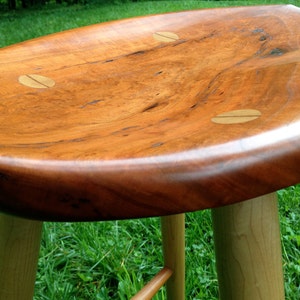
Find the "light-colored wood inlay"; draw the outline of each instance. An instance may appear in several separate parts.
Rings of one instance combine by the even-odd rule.
[[[153,35],[154,39],[158,40],[156,41],[165,42],[171,42],[175,41],[179,39],[179,36],[176,34],[172,32],[155,32]]]
[[[219,124],[235,124],[244,123],[255,120],[261,116],[261,112],[257,110],[253,109],[243,109],[241,110],[236,110],[230,111],[220,114],[215,117],[211,118],[212,122]]]
[[[18,80],[19,80],[20,83],[26,86],[34,88],[49,88],[54,86],[55,85],[55,81],[50,78],[41,75],[33,74],[28,74],[24,75],[21,75]]]

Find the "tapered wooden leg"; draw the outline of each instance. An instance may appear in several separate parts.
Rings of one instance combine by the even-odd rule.
[[[26,220],[16,217],[0,214],[0,299],[7,300],[32,300],[33,297],[39,251],[41,235],[42,222]]]
[[[162,232],[163,240],[163,246],[164,260],[165,266],[169,267],[173,272],[171,278],[167,281],[166,285],[167,289],[167,299],[174,300],[185,300],[185,215],[183,214],[176,215],[161,217]]]
[[[277,202],[276,194],[270,194],[264,196],[240,203],[212,210],[216,256],[220,296],[221,300],[284,300],[284,291],[280,235]]]

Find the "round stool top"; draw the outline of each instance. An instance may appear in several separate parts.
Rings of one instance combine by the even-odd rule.
[[[299,9],[291,5],[230,8],[192,11],[142,17],[94,25],[59,33],[0,49],[0,210],[25,217],[44,220],[102,220],[164,215],[191,211],[234,203],[274,191],[300,181],[300,44]]]

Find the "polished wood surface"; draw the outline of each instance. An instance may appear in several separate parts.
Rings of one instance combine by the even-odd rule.
[[[299,182],[300,148],[300,29],[299,24],[300,10],[293,5],[231,8],[193,11],[151,16],[100,24],[59,33],[0,49],[0,210],[25,217],[47,220],[102,220],[173,214],[229,204],[255,197]]]
[[[155,295],[158,291],[172,275],[172,270],[167,267],[165,267],[158,273],[157,273],[155,277],[142,288],[136,295],[131,298],[131,300],[151,300]]]

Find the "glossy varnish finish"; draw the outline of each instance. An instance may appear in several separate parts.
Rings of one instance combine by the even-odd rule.
[[[0,49],[0,210],[26,217],[48,220],[100,220],[172,214],[228,204],[265,194],[300,181],[299,167],[300,163],[300,29],[299,24],[300,10],[292,6],[266,6],[181,12],[106,23],[68,31]]]

